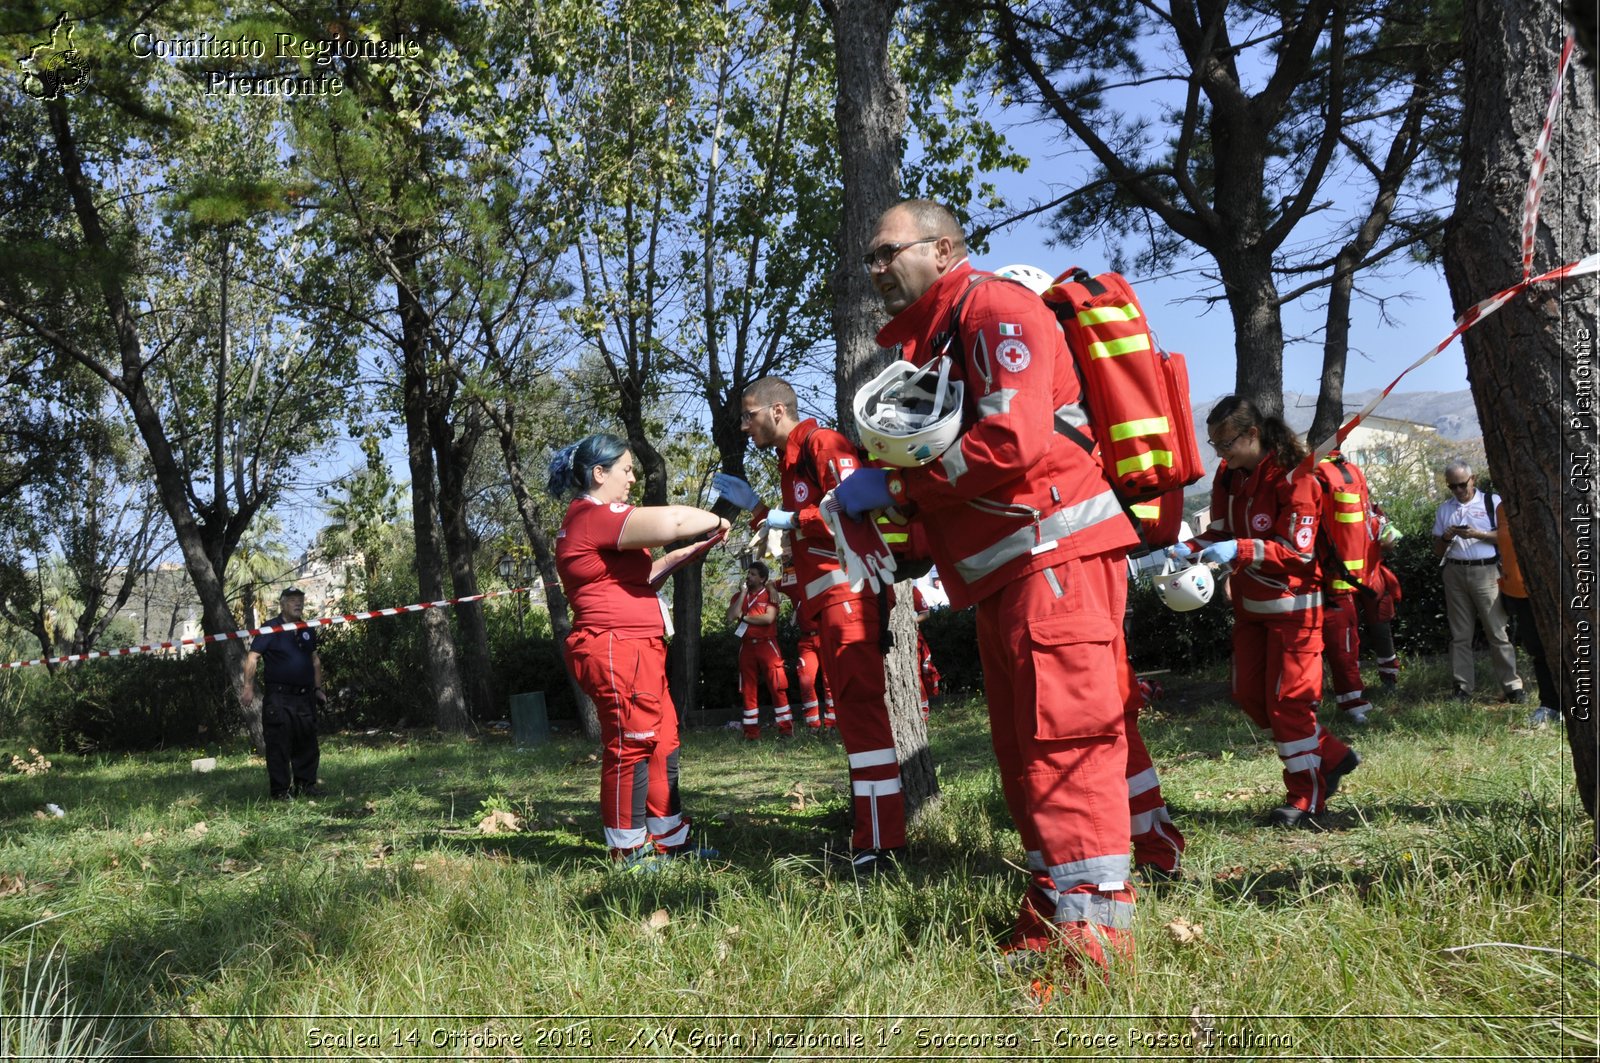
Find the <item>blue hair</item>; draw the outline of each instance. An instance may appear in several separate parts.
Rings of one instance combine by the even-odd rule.
[[[626,441],[608,433],[594,433],[557,451],[550,462],[547,489],[552,496],[559,498],[568,490],[587,490],[589,471],[597,466],[610,466],[620,459],[629,449]]]

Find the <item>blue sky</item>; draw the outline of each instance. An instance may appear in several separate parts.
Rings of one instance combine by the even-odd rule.
[[[1347,393],[1386,386],[1411,362],[1438,343],[1454,326],[1450,300],[1441,268],[1409,265],[1360,283],[1386,300],[1382,311],[1374,302],[1357,298],[1352,308],[1351,354],[1347,364],[1345,389]],[[1163,346],[1186,354],[1195,401],[1232,392],[1235,381],[1234,332],[1225,304],[1196,301],[1196,295],[1215,294],[1220,288],[1201,275],[1212,267],[1209,258],[1201,257],[1173,276],[1151,278],[1129,275]],[[1042,215],[991,237],[988,251],[973,259],[976,267],[992,269],[1013,262],[1027,262],[1055,274],[1075,264],[1096,271],[1108,268],[1105,252],[1096,238],[1075,249],[1047,247],[1049,232]],[[1323,312],[1313,295],[1285,308],[1285,388],[1315,394],[1321,376]],[[1453,391],[1468,388],[1464,355],[1459,341],[1405,378],[1397,391]],[[1034,166],[1022,174],[996,175],[993,180],[1011,201],[1047,200],[1056,194]]]

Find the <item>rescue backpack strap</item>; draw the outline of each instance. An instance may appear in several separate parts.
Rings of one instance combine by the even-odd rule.
[[[1006,277],[983,274],[970,283],[952,310],[948,327],[934,338],[934,346],[939,356],[948,356],[951,347],[960,337],[961,315],[967,300],[978,286],[989,281],[998,281],[1016,284],[1038,297],[1025,285]],[[1054,423],[1056,432],[1082,448],[1092,458],[1097,448],[1096,440],[1084,430],[1057,417]],[[1087,382],[1084,378],[1077,356],[1073,355],[1070,360],[1080,386],[1080,404],[1087,414],[1086,423],[1092,423],[1092,413],[1089,409]],[[1097,294],[1105,292],[1104,286],[1080,267],[1072,278]],[[1130,512],[1129,516],[1137,528],[1140,522]]]

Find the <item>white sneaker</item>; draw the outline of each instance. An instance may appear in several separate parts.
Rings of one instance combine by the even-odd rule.
[[[1361,707],[1345,711],[1345,718],[1352,724],[1358,726],[1366,726],[1369,721],[1366,710]]]

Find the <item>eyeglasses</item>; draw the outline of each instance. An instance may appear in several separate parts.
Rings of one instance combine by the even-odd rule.
[[[1451,491],[1460,490],[1471,486],[1471,479],[1466,481],[1456,482],[1447,481],[1447,486]]]
[[[941,238],[937,235],[910,241],[885,243],[863,255],[860,260],[864,270],[869,276],[884,269],[905,249],[921,244],[934,242]]]
[[[759,406],[753,409],[741,411],[739,419],[739,423],[741,427],[747,425],[751,422],[755,415],[763,410],[775,407],[778,404],[769,404],[764,406]]]
[[[1209,444],[1217,453],[1222,454],[1228,452],[1243,435],[1245,433],[1239,433],[1232,438],[1224,442],[1207,441]]]

